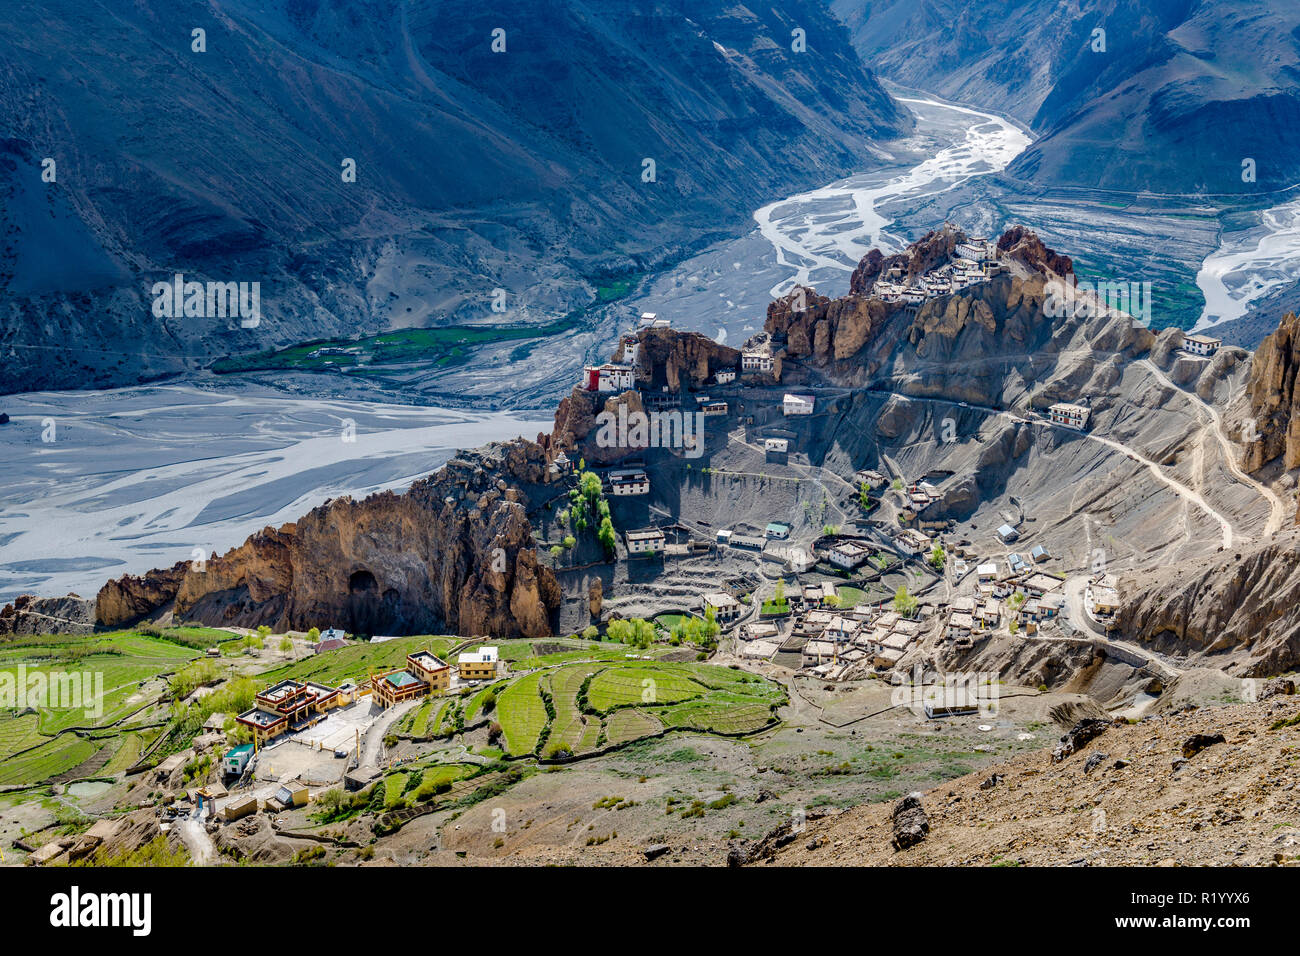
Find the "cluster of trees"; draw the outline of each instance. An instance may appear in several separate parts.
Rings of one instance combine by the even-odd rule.
[[[942,546],[936,542],[929,557],[929,563],[938,570],[942,570],[944,566],[946,558],[945,552]]]
[[[609,505],[603,494],[599,476],[593,472],[583,470],[579,476],[578,485],[569,492],[570,507],[558,513],[557,517],[561,524],[572,528],[574,532],[581,533],[594,526],[597,538],[606,550],[607,555],[612,555],[616,547],[616,534],[612,521]],[[563,538],[562,549],[570,549],[576,545],[576,539],[572,534]],[[561,552],[561,545],[551,547],[551,553],[558,557]]]
[[[609,622],[606,629],[606,634],[611,640],[633,646],[642,649],[648,648],[654,641],[656,633],[653,623],[641,618],[615,619]]]
[[[671,643],[678,644],[685,642],[702,647],[709,647],[716,643],[717,636],[720,632],[720,625],[716,622],[714,610],[707,607],[704,619],[693,617],[687,617],[672,626],[670,633]]]

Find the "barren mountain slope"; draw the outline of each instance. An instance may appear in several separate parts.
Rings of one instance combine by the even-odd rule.
[[[1300,794],[1294,782],[1300,751],[1300,699],[1289,695],[1260,702],[1171,713],[1129,725],[1115,725],[1058,764],[1046,753],[1035,753],[937,786],[922,796],[930,831],[925,841],[902,851],[893,850],[892,803],[866,805],[807,823],[783,848],[772,848],[788,831],[750,851],[750,861],[792,865],[1158,865],[1176,860],[1191,865],[1263,865],[1300,862]],[[1184,745],[1195,736],[1221,734],[1224,740],[1184,758]]]

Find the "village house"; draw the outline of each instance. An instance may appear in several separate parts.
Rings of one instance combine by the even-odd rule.
[[[1056,403],[1049,407],[1049,420],[1053,423],[1081,431],[1086,429],[1090,415],[1090,409],[1086,406],[1068,403]]]
[[[838,567],[851,570],[863,564],[871,554],[873,550],[856,541],[842,541],[829,551],[827,556],[830,563]]]
[[[904,529],[894,536],[895,545],[904,553],[915,556],[924,553],[929,553],[932,549],[932,539],[918,531],[911,529]]]
[[[997,600],[987,600],[979,604],[975,609],[973,616],[975,623],[982,628],[996,628],[1000,623],[1002,614],[1001,602]]]
[[[787,439],[777,438],[768,438],[764,440],[764,449],[766,453],[772,453],[783,454],[788,452],[789,442]]]
[[[701,414],[707,417],[718,416],[725,416],[728,412],[728,403],[724,401],[715,401],[701,400],[699,407]]]
[[[1120,603],[1118,590],[1116,588],[1093,583],[1087,587],[1085,593],[1085,604],[1093,613],[1104,616],[1110,616],[1118,612]]]
[[[720,545],[728,545],[733,533],[730,529],[719,529],[716,533],[716,543]]]
[[[771,373],[774,368],[774,360],[768,348],[762,348],[746,349],[742,352],[741,373]]]
[[[997,530],[997,535],[1003,543],[1010,543],[1016,541],[1020,536],[1018,531],[1012,526],[1008,524],[1003,524]]]
[[[987,582],[995,580],[997,576],[997,564],[991,562],[978,565],[977,570],[977,577],[980,582]]]
[[[1222,346],[1222,340],[1208,336],[1197,334],[1184,334],[1182,348],[1189,353],[1201,356],[1211,356]]]
[[[873,490],[886,484],[888,480],[886,476],[877,471],[870,469],[865,469],[855,472],[855,482],[859,487],[865,483],[869,490]]]
[[[734,382],[736,375],[736,369],[720,369],[715,374],[715,383],[721,385]]]
[[[715,592],[704,595],[703,603],[706,614],[709,610],[713,611],[715,621],[719,623],[728,623],[739,617],[741,612],[741,606],[738,600],[726,592]]]
[[[237,716],[236,721],[252,731],[256,744],[272,739],[287,731],[307,726],[319,719],[328,711],[344,703],[339,689],[316,683],[286,679],[275,684],[255,696],[253,708]]]
[[[636,531],[629,531],[625,533],[625,541],[629,555],[640,554],[652,554],[665,550],[666,538],[665,533],[659,529],[645,529]]]
[[[586,391],[605,392],[621,392],[633,388],[634,372],[632,366],[607,363],[599,366],[585,366],[580,384]]]
[[[772,539],[784,539],[788,538],[790,531],[790,527],[786,524],[779,522],[771,522],[766,526],[765,533],[766,537]]]
[[[1017,553],[1010,553],[1006,556],[1010,575],[1016,575],[1029,568],[1029,564]]]
[[[1036,563],[1042,563],[1046,561],[1050,558],[1050,554],[1044,545],[1041,544],[1034,547],[1031,552],[1031,558]]]
[[[244,744],[232,748],[227,751],[222,760],[222,768],[224,776],[241,776],[254,755],[254,748],[252,744]]]
[[[495,646],[483,646],[474,651],[463,652],[458,656],[457,669],[459,678],[463,681],[495,679],[504,669],[504,663],[499,658],[499,648]]]
[[[786,416],[797,415],[811,415],[814,410],[815,399],[813,395],[807,394],[786,393],[783,398],[783,412]]]
[[[616,496],[628,496],[649,494],[650,488],[650,482],[645,469],[621,469],[608,472],[608,477],[612,494]]]

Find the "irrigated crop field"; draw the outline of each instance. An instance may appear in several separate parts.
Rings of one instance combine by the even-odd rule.
[[[517,756],[539,752],[546,756],[558,751],[582,754],[676,728],[732,735],[752,733],[776,723],[775,709],[787,700],[782,687],[754,674],[706,664],[689,664],[647,660],[598,645],[579,650],[564,650],[525,659],[537,663],[538,669],[513,680],[500,692],[494,719],[501,724],[508,752]],[[547,712],[546,694],[550,699],[553,717]]]
[[[56,778],[115,772],[131,765],[157,733],[156,701],[164,686],[160,680],[200,655],[193,645],[205,643],[207,636],[179,628],[164,638],[126,631],[94,635],[43,636],[17,639],[0,645],[0,678],[26,697],[36,691],[38,678],[47,684],[42,696],[18,701],[18,707],[0,712],[0,784],[34,783]],[[17,687],[20,675],[24,678],[24,688]]]

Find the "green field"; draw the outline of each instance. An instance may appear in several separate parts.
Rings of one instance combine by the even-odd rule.
[[[36,783],[79,770],[87,775],[109,766],[123,769],[137,758],[145,741],[154,739],[155,729],[122,735],[107,729],[130,718],[127,728],[140,723],[148,713],[161,720],[155,701],[165,688],[162,679],[201,655],[195,647],[208,639],[187,628],[177,628],[159,637],[126,630],[102,634],[22,637],[0,644],[0,672],[16,683],[20,666],[29,678],[36,673],[48,678],[78,676],[77,700],[58,701],[50,696],[28,702],[33,711],[11,710],[0,712],[0,784]]]
[[[573,754],[589,753],[607,745],[637,740],[671,727],[726,734],[746,734],[774,724],[776,708],[786,701],[784,688],[756,675],[709,664],[630,660],[621,652],[596,660],[568,661],[571,652],[540,654],[535,659],[556,661],[526,675],[515,678],[499,693],[495,719],[502,725],[507,752],[518,757],[538,751],[538,740],[546,740],[541,754],[563,747]],[[550,692],[555,717],[549,720],[542,692]],[[599,645],[585,649],[586,657],[598,657]]]
[[[542,339],[568,331],[578,326],[581,313],[575,313],[562,319],[542,325],[461,325],[419,329],[402,329],[362,338],[315,340],[280,349],[223,358],[213,363],[212,370],[219,374],[269,370],[326,371],[341,368],[373,370],[379,367],[417,363],[422,365],[447,366],[464,359],[472,348],[508,341]]]
[[[270,683],[287,678],[315,681],[334,687],[346,680],[361,681],[373,672],[377,673],[404,666],[407,655],[421,649],[428,649],[445,661],[448,650],[458,642],[459,638],[442,636],[413,636],[398,638],[377,644],[359,643],[277,666],[262,673],[258,679]]]
[[[506,745],[509,752],[516,755],[530,753],[536,748],[539,736],[548,723],[548,717],[540,692],[541,679],[548,676],[546,672],[539,671],[520,678],[509,686],[498,698],[499,720],[505,735]]]

